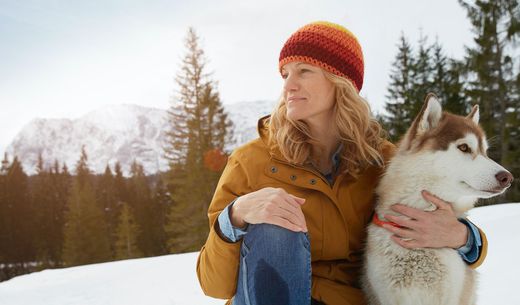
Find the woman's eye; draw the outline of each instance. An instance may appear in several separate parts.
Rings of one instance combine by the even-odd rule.
[[[307,72],[311,72],[311,70],[307,69],[301,69],[301,73]]]
[[[461,151],[465,153],[471,153],[471,150],[467,144],[461,144],[456,147]]]

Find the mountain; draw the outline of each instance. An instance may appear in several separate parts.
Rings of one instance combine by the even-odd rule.
[[[143,304],[166,305],[224,305],[224,301],[204,296],[196,277],[196,264],[198,252],[127,260],[59,269],[49,269],[13,278],[0,284],[0,305],[74,305],[78,304],[101,305],[134,305]],[[489,249],[485,261],[477,270],[479,274],[477,304],[520,304],[520,294],[514,293],[518,287],[518,276],[520,266],[515,263],[520,245],[514,241],[520,233],[520,224],[517,220],[520,215],[520,203],[510,203],[476,208],[469,211],[469,218],[483,229],[489,241]]]
[[[167,161],[163,156],[163,144],[165,139],[167,111],[163,109],[151,108],[135,105],[125,104],[121,105],[111,105],[91,112],[77,119],[50,119],[40,118],[34,119],[22,128],[5,151],[10,157],[18,156],[26,173],[31,175],[36,173],[36,166],[39,154],[41,151],[45,167],[51,167],[57,159],[61,165],[64,161],[71,172],[79,158],[82,146],[84,146],[89,158],[89,167],[96,173],[103,173],[107,164],[113,169],[116,162],[120,161],[124,175],[129,174],[131,164],[135,160],[143,165],[146,173],[151,174],[169,169]],[[224,149],[230,151],[236,147],[253,139],[257,136],[256,127],[258,118],[270,113],[275,103],[270,101],[257,101],[236,103],[224,106],[234,124],[234,137],[235,141]]]

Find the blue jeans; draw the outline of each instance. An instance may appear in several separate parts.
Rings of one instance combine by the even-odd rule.
[[[236,294],[233,299],[233,305],[300,305],[311,304],[311,270],[310,241],[307,233],[299,232],[294,232],[278,226],[269,224],[249,224],[248,232],[244,237],[241,247],[240,256],[240,267]]]

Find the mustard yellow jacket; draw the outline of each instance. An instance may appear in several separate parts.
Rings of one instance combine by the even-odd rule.
[[[383,170],[375,166],[365,170],[355,178],[348,174],[342,174],[337,176],[332,187],[320,173],[310,168],[297,166],[289,163],[276,148],[267,146],[267,117],[263,117],[258,124],[260,137],[235,150],[231,155],[220,179],[208,211],[210,230],[209,236],[199,255],[197,265],[197,273],[200,284],[205,294],[217,298],[230,299],[234,296],[237,284],[241,241],[234,243],[228,242],[219,235],[217,218],[222,210],[237,197],[267,187],[278,187],[293,195],[307,199],[302,208],[305,217],[310,238],[312,269],[312,297],[328,305],[365,304],[364,295],[359,287],[358,280],[362,263],[363,244],[366,234],[365,228],[372,218],[374,200],[374,190]],[[481,264],[487,254],[487,242],[482,231],[483,246],[479,260],[470,266],[475,267]],[[383,153],[386,160],[390,158],[396,148],[390,143],[385,143]]]

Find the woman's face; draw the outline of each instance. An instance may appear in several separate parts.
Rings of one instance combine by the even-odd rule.
[[[282,77],[284,80],[284,88],[283,92],[287,105],[287,117],[292,120],[302,120],[312,124],[322,124],[330,122],[330,118],[335,100],[335,92],[333,83],[326,78],[322,69],[316,66],[310,64],[299,62],[290,62],[282,67]]]

